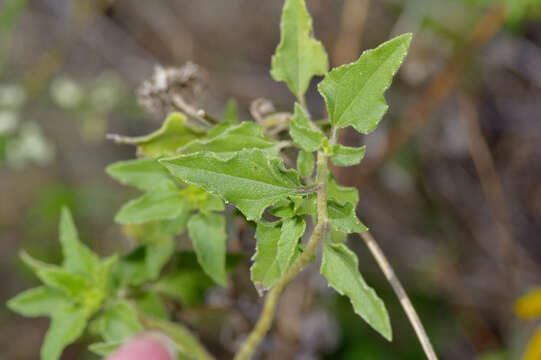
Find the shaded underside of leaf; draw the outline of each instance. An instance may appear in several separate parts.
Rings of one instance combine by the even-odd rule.
[[[294,257],[295,252],[299,243],[299,240],[304,233],[306,227],[306,223],[302,217],[293,217],[284,221],[282,226],[277,248],[277,258],[279,267],[282,274],[288,269]]]
[[[252,280],[259,292],[262,289],[269,289],[280,276],[280,268],[278,264],[277,257],[278,240],[280,237],[281,231],[280,226],[276,223],[259,222],[257,226],[256,236],[256,250],[254,256],[252,257],[253,263],[250,269],[251,273],[251,280]]]
[[[189,219],[188,226],[188,232],[192,241],[199,262],[206,273],[215,281],[222,286],[226,286],[227,282],[225,265],[226,255],[226,247],[227,239],[225,217],[221,214],[200,212]]]

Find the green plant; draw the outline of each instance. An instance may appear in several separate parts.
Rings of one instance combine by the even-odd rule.
[[[236,214],[255,224],[257,242],[250,277],[260,293],[267,292],[264,306],[257,324],[234,358],[249,359],[258,344],[270,328],[278,299],[288,283],[314,259],[318,248],[322,248],[321,273],[336,291],[350,298],[354,312],[387,339],[392,338],[389,316],[382,301],[365,282],[358,269],[358,259],[345,243],[347,233],[364,233],[367,229],[357,218],[355,210],[359,198],[356,189],[340,186],[329,171],[329,160],[336,166],[350,166],[360,163],[366,147],[354,148],[338,144],[339,129],[351,126],[365,135],[373,131],[388,108],[383,95],[406,55],[412,34],[404,34],[362,54],[356,62],[328,71],[328,59],[322,44],[312,37],[312,21],[303,0],[286,0],[282,15],[280,43],[272,60],[271,76],[276,80],[285,82],[297,99],[292,114],[272,114],[258,119],[256,123],[238,121],[234,103],[229,104],[223,121],[218,123],[201,111],[197,111],[177,98],[187,115],[177,112],[170,113],[160,129],[148,135],[134,138],[115,136],[116,142],[136,145],[139,158],[111,164],[106,172],[121,183],[139,188],[144,194],[122,206],[115,218],[139,243],[129,254],[101,259],[80,242],[68,211],[62,211],[59,236],[65,258],[62,267],[38,262],[24,252],[21,257],[45,285],[29,290],[9,301],[8,307],[25,316],[50,316],[52,321],[42,348],[42,359],[57,360],[64,347],[76,340],[86,329],[103,340],[90,346],[90,350],[105,356],[133,334],[147,328],[159,329],[175,340],[180,353],[187,358],[208,359],[212,357],[182,325],[172,322],[163,301],[166,297],[189,307],[214,282],[222,286],[227,285],[227,273],[239,260],[239,256],[227,253],[227,225],[224,202],[232,204],[240,211]],[[305,93],[312,78],[317,75],[325,76],[317,86],[326,103],[329,119],[320,123],[313,122],[305,100]],[[192,243],[194,252],[176,253],[175,237],[187,231]],[[297,149],[296,169],[284,166],[285,148]],[[310,232],[309,241],[305,244],[300,240]],[[200,268],[193,266],[196,258]]]

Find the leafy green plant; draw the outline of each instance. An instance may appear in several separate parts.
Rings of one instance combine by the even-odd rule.
[[[106,170],[108,174],[123,184],[135,187],[143,194],[123,205],[115,218],[139,243],[129,254],[101,259],[80,242],[68,211],[63,209],[60,227],[60,240],[64,255],[63,266],[44,264],[23,253],[21,257],[45,285],[29,290],[9,301],[8,307],[25,316],[50,316],[52,320],[42,348],[42,359],[57,360],[63,349],[82,335],[85,329],[102,340],[91,345],[89,349],[101,355],[109,353],[134,333],[151,327],[165,332],[177,343],[179,352],[187,358],[208,359],[212,357],[188,330],[171,320],[163,299],[167,298],[186,306],[199,302],[203,292],[214,283],[226,287],[228,271],[240,260],[235,254],[227,254],[228,225],[225,214],[225,202],[239,209],[236,214],[255,225],[256,246],[250,271],[253,283],[261,294],[266,293],[265,304],[257,324],[234,358],[247,360],[270,328],[278,299],[285,288],[315,257],[318,249],[322,248],[321,273],[338,293],[349,297],[355,313],[388,340],[392,339],[390,320],[383,302],[366,283],[359,271],[357,256],[345,244],[346,234],[363,232],[368,229],[357,218],[355,210],[359,197],[356,189],[340,186],[329,171],[329,160],[336,166],[350,166],[360,163],[365,153],[365,147],[355,148],[338,144],[338,131],[349,126],[366,135],[374,130],[388,108],[383,96],[406,55],[413,35],[404,34],[362,54],[357,61],[328,71],[328,59],[322,43],[312,37],[312,21],[303,0],[287,0],[283,9],[280,42],[272,59],[271,75],[275,80],[284,82],[297,99],[292,113],[281,116],[270,115],[257,122],[239,122],[234,103],[229,102],[222,122],[214,124],[199,112],[171,112],[160,129],[146,136],[132,137],[114,136],[117,142],[136,146],[139,158],[112,164]],[[315,75],[325,76],[317,87],[326,104],[329,116],[325,130],[312,120],[305,99],[307,88]],[[194,252],[177,253],[175,237],[188,232]],[[285,165],[284,148],[297,148],[296,168]],[[268,127],[280,120],[288,131],[272,132]],[[197,262],[200,267],[185,265]]]

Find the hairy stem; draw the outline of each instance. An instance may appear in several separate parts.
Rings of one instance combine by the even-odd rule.
[[[304,251],[284,274],[278,279],[269,292],[265,301],[263,309],[256,325],[243,345],[234,358],[236,360],[246,360],[250,358],[259,343],[267,333],[272,323],[278,300],[284,289],[304,268],[311,260],[317,249],[327,229],[327,191],[328,169],[327,158],[323,152],[319,150],[317,160],[317,183],[319,187],[317,195],[317,210],[318,220],[310,239]]]
[[[397,277],[393,269],[379,246],[371,234],[367,231],[360,234],[385,276],[391,285],[401,304],[408,318],[414,329],[426,355],[428,360],[437,360],[436,354],[423,326],[419,317],[412,304],[401,283]]]

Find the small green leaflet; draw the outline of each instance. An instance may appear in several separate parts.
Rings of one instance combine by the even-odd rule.
[[[304,219],[301,217],[295,217],[284,220],[281,229],[280,237],[277,246],[277,253],[276,255],[281,274],[285,273],[290,266],[299,243],[299,240],[304,233],[306,226]]]
[[[62,292],[43,286],[41,286],[24,291],[8,301],[7,306],[9,309],[19,314],[27,317],[50,316],[60,307],[72,303]]]
[[[408,33],[397,37],[380,45],[376,49],[365,51],[356,62],[338,67],[330,72],[318,86],[319,91],[325,100],[331,123],[336,128],[343,128],[351,125],[358,131],[365,134],[372,132],[388,108],[383,95],[384,91],[390,86],[392,79],[406,56],[412,36]]]
[[[146,191],[165,185],[174,185],[175,183],[173,178],[167,170],[154,158],[140,158],[134,160],[122,161],[111,164],[106,169],[107,174],[122,184],[134,186],[141,190]]]
[[[227,101],[226,106],[224,112],[224,122],[231,124],[236,124],[239,122],[238,111],[238,107],[237,103],[235,99],[232,98]]]
[[[65,295],[72,298],[80,298],[86,290],[91,286],[87,278],[71,272],[58,266],[47,264],[33,258],[25,252],[21,252],[20,256],[24,263],[31,268],[39,279],[46,285],[51,288],[61,292]]]
[[[179,156],[160,160],[174,176],[185,182],[199,186],[209,192],[217,195],[237,206],[248,220],[256,220],[260,218],[265,208],[274,204],[290,195],[303,191],[298,179],[298,175],[294,170],[284,168],[283,160],[277,157],[270,157],[263,151],[259,149],[241,150],[229,159],[222,159],[210,152],[203,152]]]
[[[58,360],[64,348],[79,338],[82,334],[86,326],[89,315],[90,315],[86,309],[73,305],[68,305],[60,308],[53,314],[50,326],[45,336],[45,338],[41,348],[41,360]]]
[[[383,302],[369,286],[365,282],[358,269],[358,261],[356,255],[343,244],[335,244],[327,242],[324,246],[323,253],[323,257],[320,271],[326,278],[328,282],[338,293],[348,296],[353,306],[355,312],[360,316],[371,326],[388,340],[392,340],[392,332],[389,317]]]
[[[260,125],[250,122],[243,122],[243,123],[229,127],[222,133],[212,138],[201,140],[195,140],[178,149],[177,153],[182,154],[186,154],[204,151],[207,151],[219,154],[220,157],[227,158],[232,156],[237,152],[244,149],[250,149],[255,148],[264,150],[271,155],[277,155],[284,143],[278,143],[264,136]]]
[[[308,178],[313,172],[315,165],[315,157],[314,159],[313,153],[302,150],[300,150],[297,159],[297,168],[299,172],[300,175],[304,178]]]
[[[146,193],[140,197],[132,200],[125,204],[115,216],[115,222],[122,224],[139,224],[154,220],[171,219],[178,217],[184,212],[190,212],[191,208],[190,204],[185,202],[179,188],[173,185],[156,188]]]
[[[302,99],[309,85],[311,78],[315,75],[323,75],[327,73],[328,69],[328,57],[322,44],[311,36],[312,30],[312,20],[307,10],[306,5],[304,0],[287,0],[283,9],[281,21],[281,39],[275,53],[272,58],[271,71],[271,76],[277,81],[285,81],[292,92],[296,95],[298,99]]]
[[[188,232],[193,244],[199,262],[206,273],[217,283],[223,286],[227,285],[226,271],[225,266],[227,237],[225,219],[222,214],[208,213],[201,212],[192,216],[188,222]]]
[[[83,275],[92,275],[99,263],[99,257],[86,246],[80,242],[77,230],[70,212],[67,207],[63,207],[61,213],[60,225],[59,226],[60,242],[62,246],[63,258],[63,267],[69,271]]]
[[[251,279],[259,293],[261,294],[263,290],[270,289],[274,283],[281,275],[280,268],[278,264],[277,256],[278,240],[281,234],[281,229],[278,223],[269,223],[262,221],[257,224],[257,228],[255,236],[257,241],[256,244],[256,250],[252,260],[253,260],[253,264],[250,269],[251,273]]]
[[[333,201],[328,201],[328,217],[333,229],[347,233],[360,232],[368,230],[368,228],[361,223],[358,219],[355,213],[355,206],[351,203],[346,203],[345,205],[341,205]]]
[[[311,152],[318,150],[326,138],[326,136],[317,128],[314,129],[303,108],[297,103],[295,103],[294,115],[290,123],[290,129],[289,131],[294,143],[306,151]]]
[[[337,203],[343,205],[347,203],[350,203],[356,206],[359,200],[359,197],[357,189],[352,187],[346,187],[339,185],[332,175],[329,175],[328,186],[328,199],[333,200]]]
[[[116,142],[123,144],[137,145],[137,154],[149,157],[167,155],[174,155],[178,148],[197,138],[201,137],[201,134],[197,133],[186,126],[185,123],[187,119],[185,115],[181,113],[176,112],[168,115],[161,128],[154,132],[145,136],[135,137],[128,137],[116,135],[109,136]]]
[[[332,147],[332,152],[331,159],[334,165],[339,166],[350,166],[355,165],[360,163],[365,154],[366,147],[364,146],[359,148],[349,147],[338,144],[334,144]]]
[[[32,289],[20,294],[8,302],[9,309],[27,316],[49,316],[52,320],[41,349],[41,358],[47,360],[58,360],[64,348],[80,337],[86,327],[87,321],[102,305],[105,299],[110,295],[111,275],[117,260],[116,256],[109,257],[101,260],[93,252],[80,242],[73,220],[68,209],[63,208],[60,223],[60,239],[64,259],[62,267],[45,263],[35,259],[23,252],[21,258],[36,274],[45,286]]]

